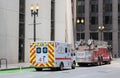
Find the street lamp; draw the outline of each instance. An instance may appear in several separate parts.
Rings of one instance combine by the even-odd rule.
[[[101,42],[102,40],[102,33],[105,28],[104,26],[99,26],[98,28],[101,32]]]
[[[36,16],[38,16],[39,6],[38,5],[36,6],[31,5],[30,8],[31,12],[31,16],[35,17],[34,18],[33,24],[34,26],[34,43],[36,40]]]
[[[84,19],[77,19],[76,23],[77,21],[77,24],[83,24],[84,23]],[[81,38],[81,32],[80,34],[80,40]],[[81,30],[81,25],[80,27],[80,32]]]

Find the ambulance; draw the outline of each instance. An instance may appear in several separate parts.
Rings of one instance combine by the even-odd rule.
[[[112,57],[111,51],[109,45],[108,46],[107,42],[103,41],[99,41],[90,39],[87,41],[83,40],[79,40],[81,41],[77,43],[80,44],[78,46],[78,50],[76,54],[76,61],[79,66],[89,65],[92,64],[90,65],[95,65],[110,64],[111,63]]]
[[[63,70],[64,68],[68,68],[75,69],[76,61],[76,59],[74,51],[71,50],[71,45],[66,43],[57,42],[53,41],[43,41],[45,42],[41,41],[43,42],[34,42],[30,44],[30,65],[34,67],[36,70],[37,71],[39,71],[43,69],[43,68],[47,68],[56,69]]]

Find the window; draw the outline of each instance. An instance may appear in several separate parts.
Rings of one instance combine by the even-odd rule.
[[[80,39],[80,33],[77,33],[77,41],[81,40]]]
[[[55,0],[51,0],[51,34],[50,32],[51,36],[51,41],[54,41],[55,37]]]
[[[77,8],[78,12],[79,13],[84,13],[85,11],[85,6],[83,4],[82,6],[78,6],[78,10]]]
[[[98,4],[92,4],[91,7],[91,12],[98,12]]]
[[[37,53],[41,53],[41,48],[39,46],[37,49]]]
[[[112,41],[112,32],[104,32],[104,41],[108,41],[109,44],[113,44],[111,43]]]
[[[90,18],[90,22],[93,26],[94,25],[98,24],[98,17],[93,16],[93,17]]]
[[[43,47],[43,53],[47,53],[48,51],[47,47]]]
[[[98,32],[91,32],[90,35],[90,39],[98,40]]]
[[[103,12],[112,12],[112,4],[104,4],[103,10],[105,11]]]
[[[67,48],[65,48],[65,53],[67,53]]]
[[[112,16],[104,16],[104,22],[103,20],[104,24],[112,24]]]
[[[120,12],[120,2],[118,5],[118,12]]]

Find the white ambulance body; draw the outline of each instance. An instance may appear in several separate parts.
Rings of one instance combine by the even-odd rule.
[[[76,56],[73,54],[72,55],[71,46],[72,45],[65,43],[55,42],[49,41],[51,42],[40,42],[32,43],[30,46],[30,64],[34,66],[36,70],[42,70],[44,68],[60,68],[58,69],[63,70],[63,68],[70,68],[75,69],[75,59],[72,59]]]

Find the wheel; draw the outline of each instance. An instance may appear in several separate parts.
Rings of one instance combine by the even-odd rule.
[[[62,71],[64,66],[62,62],[59,67],[59,71],[60,69]]]
[[[73,69],[75,69],[76,63],[74,61],[71,67]]]
[[[37,72],[38,71],[42,71],[42,68],[35,68]]]

